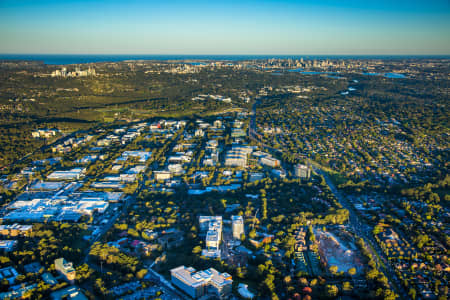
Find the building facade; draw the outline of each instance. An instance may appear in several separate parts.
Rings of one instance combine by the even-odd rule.
[[[294,170],[295,176],[302,179],[309,179],[311,174],[311,170],[308,166],[300,164],[296,164],[298,165],[295,165]]]
[[[58,258],[57,260],[56,258],[54,262],[55,266],[55,270],[62,274],[68,281],[72,282],[74,281],[76,276],[76,272],[71,262],[67,262],[64,258]]]
[[[231,217],[232,223],[232,228],[233,238],[237,240],[240,240],[242,234],[244,234],[244,224],[243,217],[241,216],[233,216]]]
[[[172,283],[189,296],[194,299],[196,299],[206,295],[210,295],[220,299],[224,299],[231,295],[232,289],[232,277],[227,273],[221,273],[212,268],[201,271],[197,271],[191,267],[180,266],[171,270],[171,279]]]

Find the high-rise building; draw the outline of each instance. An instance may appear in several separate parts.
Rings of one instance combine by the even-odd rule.
[[[216,257],[220,258],[221,254],[220,248],[220,244],[222,237],[222,216],[200,216],[199,219],[200,230],[204,232],[207,228],[206,239],[206,249],[202,249],[202,255],[209,257]]]
[[[298,165],[295,165],[294,170],[295,176],[300,178],[303,179],[309,179],[311,174],[311,170],[308,166],[300,164],[296,164]]]
[[[233,238],[239,240],[240,240],[241,236],[241,235],[245,233],[244,228],[244,224],[243,217],[241,216],[233,216],[231,217],[232,223],[232,228]]]

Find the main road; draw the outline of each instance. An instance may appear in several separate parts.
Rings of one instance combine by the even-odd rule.
[[[379,269],[383,272],[399,296],[403,299],[408,299],[410,298],[402,286],[400,281],[381,248],[374,238],[372,232],[372,227],[368,226],[359,216],[352,205],[346,197],[341,194],[329,177],[316,163],[311,163],[313,170],[318,174],[323,176],[331,191],[342,206],[349,211],[349,227],[369,245],[369,251],[371,251]]]
[[[401,299],[410,299],[384,253],[374,238],[372,232],[372,228],[363,221],[359,216],[352,205],[345,196],[342,195],[330,179],[326,172],[323,171],[318,164],[308,159],[311,163],[313,170],[318,174],[323,176],[331,191],[342,206],[349,211],[349,227],[369,245],[369,250],[372,254],[378,267],[388,279],[391,285],[394,289]],[[264,143],[260,140],[260,136],[257,134],[256,117],[256,105],[260,103],[257,99],[253,104],[250,119],[249,130],[248,128],[249,138],[259,143],[259,145],[267,150],[277,152],[282,152],[278,149],[276,149]],[[304,158],[306,157],[303,153],[300,156]]]

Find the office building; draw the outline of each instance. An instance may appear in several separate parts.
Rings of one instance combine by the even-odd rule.
[[[32,231],[32,225],[21,225],[16,223],[12,225],[0,225],[0,235],[8,235],[13,237],[18,236],[28,236]]]
[[[81,291],[77,286],[70,286],[65,288],[64,288],[51,293],[50,297],[54,300],[70,299],[71,300],[88,300],[88,299]]]
[[[231,294],[232,288],[232,276],[226,273],[221,273],[212,268],[202,271],[197,271],[191,267],[180,266],[171,270],[171,279],[172,283],[192,298],[196,299],[206,295],[214,296],[220,299],[224,299]]]
[[[12,251],[17,244],[17,241],[15,240],[0,240],[0,251],[8,252]]]
[[[233,216],[231,217],[232,223],[232,230],[233,238],[240,241],[241,235],[245,233],[244,228],[244,221],[242,216]]]
[[[155,180],[160,181],[166,180],[170,180],[172,175],[170,171],[155,171],[153,172]]]
[[[231,150],[228,151],[225,157],[225,166],[230,167],[240,167],[244,168],[247,167],[247,162],[248,156],[253,150],[253,148],[248,146],[233,146]]]
[[[259,159],[259,163],[262,165],[268,166],[273,168],[278,167],[280,166],[280,162],[279,160],[269,156],[264,156],[266,157],[262,157]]]
[[[55,266],[55,270],[62,274],[68,281],[72,282],[74,281],[76,276],[76,272],[71,262],[67,262],[64,258],[58,258],[57,260],[56,258],[54,262]]]
[[[294,170],[295,176],[302,179],[309,179],[311,174],[311,170],[308,166],[300,164],[296,164],[298,165],[295,165]]]
[[[202,255],[208,257],[220,258],[221,255],[220,250],[220,244],[222,236],[222,216],[200,216],[199,219],[200,228],[203,232],[207,227],[206,240],[206,249],[202,249]]]
[[[0,269],[0,281],[7,280],[10,285],[14,283],[16,278],[19,274],[14,267],[8,267]]]
[[[55,171],[46,177],[50,180],[73,180],[78,179],[85,174],[86,170],[85,168],[73,168],[73,169],[65,171]]]

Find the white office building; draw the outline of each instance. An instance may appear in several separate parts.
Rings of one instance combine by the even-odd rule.
[[[245,233],[244,228],[244,221],[242,216],[233,216],[231,217],[232,223],[232,230],[233,238],[240,241],[241,235]]]
[[[221,254],[220,249],[220,244],[222,237],[222,216],[199,216],[199,222],[201,231],[205,231],[205,228],[207,228],[206,239],[206,248],[202,250],[202,255],[208,257],[220,258]]]
[[[50,180],[73,180],[78,179],[85,174],[86,170],[85,168],[73,168],[73,169],[65,171],[55,171],[46,177]]]
[[[201,271],[197,271],[191,267],[180,266],[171,270],[171,282],[194,300],[206,295],[210,295],[220,299],[224,299],[232,293],[232,277],[227,273],[221,273],[212,268]]]
[[[295,165],[294,170],[295,176],[302,179],[309,179],[311,174],[311,170],[308,166],[300,164],[296,164],[298,165]]]

